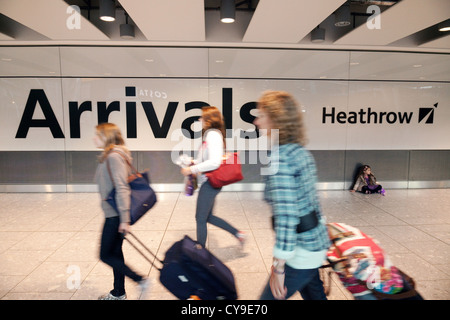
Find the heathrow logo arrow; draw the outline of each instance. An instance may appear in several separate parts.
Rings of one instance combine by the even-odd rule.
[[[435,105],[434,103],[434,108],[419,108],[419,117],[418,122],[421,123],[426,117],[425,123],[428,124],[433,124],[434,120],[434,111],[436,107],[437,109],[438,103],[436,103]]]

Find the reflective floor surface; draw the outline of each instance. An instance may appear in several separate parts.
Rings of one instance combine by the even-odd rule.
[[[94,193],[3,193],[0,197],[0,299],[94,299],[112,289],[112,270],[98,259],[100,235],[104,219],[100,206],[99,194]],[[395,265],[414,278],[418,290],[425,299],[450,300],[450,189],[410,189],[406,190],[387,190],[386,196],[357,194],[346,191],[319,191],[321,204],[328,222],[342,222],[359,228],[364,232],[378,240]],[[270,222],[270,208],[262,199],[262,192],[221,192],[216,200],[215,213],[249,236],[245,246],[242,250],[237,240],[225,231],[209,225],[207,247],[229,267],[235,276],[239,299],[258,299],[267,280],[271,264],[274,238]],[[132,231],[162,260],[168,248],[186,234],[195,239],[196,235],[195,215],[196,195],[188,197],[181,193],[160,193],[158,203],[145,217],[132,227]],[[159,273],[126,242],[123,248],[127,264],[141,274],[148,275],[152,283],[151,289],[145,297],[139,297],[139,291],[133,282],[127,279],[126,286],[128,299],[177,299],[159,283]],[[334,276],[329,299],[336,300],[353,299]],[[301,299],[301,295],[297,294],[290,299]]]

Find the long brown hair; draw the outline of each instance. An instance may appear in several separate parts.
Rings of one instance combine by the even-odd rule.
[[[112,149],[116,146],[125,146],[124,140],[122,136],[120,128],[116,125],[112,123],[102,123],[96,126],[97,134],[99,134],[105,141],[104,151],[99,158],[99,161],[102,162],[104,161]]]
[[[210,129],[216,129],[220,131],[222,135],[224,146],[226,149],[226,143],[225,139],[226,135],[224,119],[222,114],[217,107],[211,106],[202,107],[202,120],[204,124],[202,131],[202,137],[204,138],[205,133]]]
[[[273,124],[274,128],[279,130],[279,144],[281,145],[291,143],[296,143],[304,146],[307,142],[303,117],[299,104],[292,95],[284,91],[265,91],[258,102],[258,107],[262,108],[267,113]]]

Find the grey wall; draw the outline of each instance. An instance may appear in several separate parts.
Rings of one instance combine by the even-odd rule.
[[[377,178],[386,188],[447,188],[450,177],[450,150],[403,150],[399,151],[391,150],[311,150],[316,162],[318,172],[319,188],[324,189],[347,189],[351,187],[357,168],[363,164],[369,164]],[[97,163],[98,152],[84,151],[7,151],[0,153],[0,191],[13,191],[22,185],[60,186],[49,190],[63,191],[68,190],[66,186],[77,185],[83,185],[86,191],[94,190],[93,179]],[[179,167],[172,163],[170,151],[133,151],[134,164],[138,170],[150,169],[153,184],[181,184],[183,180]],[[243,164],[243,171],[245,179],[241,184],[241,190],[252,190],[251,184],[262,183],[262,178],[260,174],[261,163]],[[35,187],[34,191],[43,191],[49,189]],[[244,153],[241,157],[249,158],[248,153]],[[91,185],[93,188],[85,188]]]

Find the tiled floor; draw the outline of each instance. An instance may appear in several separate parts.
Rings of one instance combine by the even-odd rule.
[[[95,299],[112,288],[112,270],[98,259],[100,230],[104,219],[99,204],[99,194],[92,193],[26,194],[0,194],[0,299]],[[322,207],[329,222],[342,222],[358,227],[378,240],[395,264],[415,279],[420,293],[427,299],[450,300],[450,189],[418,190],[388,190],[387,196],[357,194],[346,191],[320,191]],[[222,230],[209,226],[208,248],[231,268],[235,276],[240,299],[257,299],[267,279],[272,257],[273,235],[269,223],[270,211],[259,192],[221,192],[216,203],[216,214],[248,234],[248,241],[244,249],[240,250],[237,240]],[[195,207],[196,195],[187,197],[179,193],[160,193],[158,205],[131,229],[161,258],[170,245],[187,234],[195,239]],[[176,299],[158,282],[159,273],[128,244],[124,243],[124,250],[127,263],[140,273],[148,275],[152,281],[152,287],[145,299]],[[351,295],[334,278],[329,299],[352,299]],[[138,299],[138,291],[133,282],[127,280],[128,299]],[[301,299],[298,294],[291,299]]]

